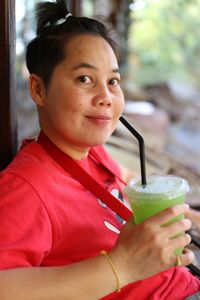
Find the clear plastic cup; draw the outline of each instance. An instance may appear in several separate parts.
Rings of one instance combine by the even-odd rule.
[[[142,188],[141,181],[139,178],[132,179],[127,187],[125,187],[125,193],[128,197],[131,206],[133,210],[134,218],[136,224],[138,224],[150,217],[167,208],[171,206],[184,203],[186,194],[189,190],[189,186],[187,181],[181,177],[170,175],[161,176],[159,175],[152,175],[147,178],[147,185]],[[166,223],[171,223],[177,221],[185,216],[181,215],[177,217],[170,220]],[[183,249],[177,249],[175,254],[180,254]],[[162,224],[163,227],[166,224]]]

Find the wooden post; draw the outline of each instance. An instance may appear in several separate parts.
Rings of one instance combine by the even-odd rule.
[[[5,168],[9,163],[12,159],[17,150],[17,124],[16,101],[16,82],[15,78],[16,74],[15,72],[16,44],[15,14],[15,0],[1,0],[0,3],[0,168]]]
[[[72,0],[71,3],[71,11],[73,15],[79,16],[81,15],[81,11],[82,1],[78,0]]]

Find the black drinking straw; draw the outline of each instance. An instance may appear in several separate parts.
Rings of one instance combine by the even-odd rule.
[[[138,141],[139,143],[139,151],[140,159],[141,175],[141,179],[142,185],[144,188],[147,184],[146,176],[145,159],[145,147],[143,138],[130,124],[125,118],[121,116],[119,119],[122,123],[131,133]]]
[[[195,275],[200,278],[200,271],[198,267],[193,264],[191,264],[186,267]]]

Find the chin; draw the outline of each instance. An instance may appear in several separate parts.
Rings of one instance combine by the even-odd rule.
[[[90,144],[90,147],[92,147],[100,145],[104,145],[106,143],[110,136],[109,134],[109,137],[104,138],[100,139],[97,140]]]
[[[92,147],[105,144],[110,137],[112,133],[113,132],[104,131],[104,132],[103,134],[101,130],[101,135],[99,132],[93,133],[94,134],[87,137],[85,137],[84,146],[88,147]]]

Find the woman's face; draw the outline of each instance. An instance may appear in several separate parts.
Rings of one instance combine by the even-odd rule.
[[[87,152],[89,147],[105,143],[115,128],[119,117],[123,111],[124,101],[124,97],[120,85],[120,76],[116,57],[111,47],[103,38],[87,34],[78,36],[71,39],[66,48],[66,59],[56,67],[51,78],[48,88],[43,91],[39,106],[40,121],[42,129],[51,140],[66,153],[70,154],[70,151],[81,152]]]

